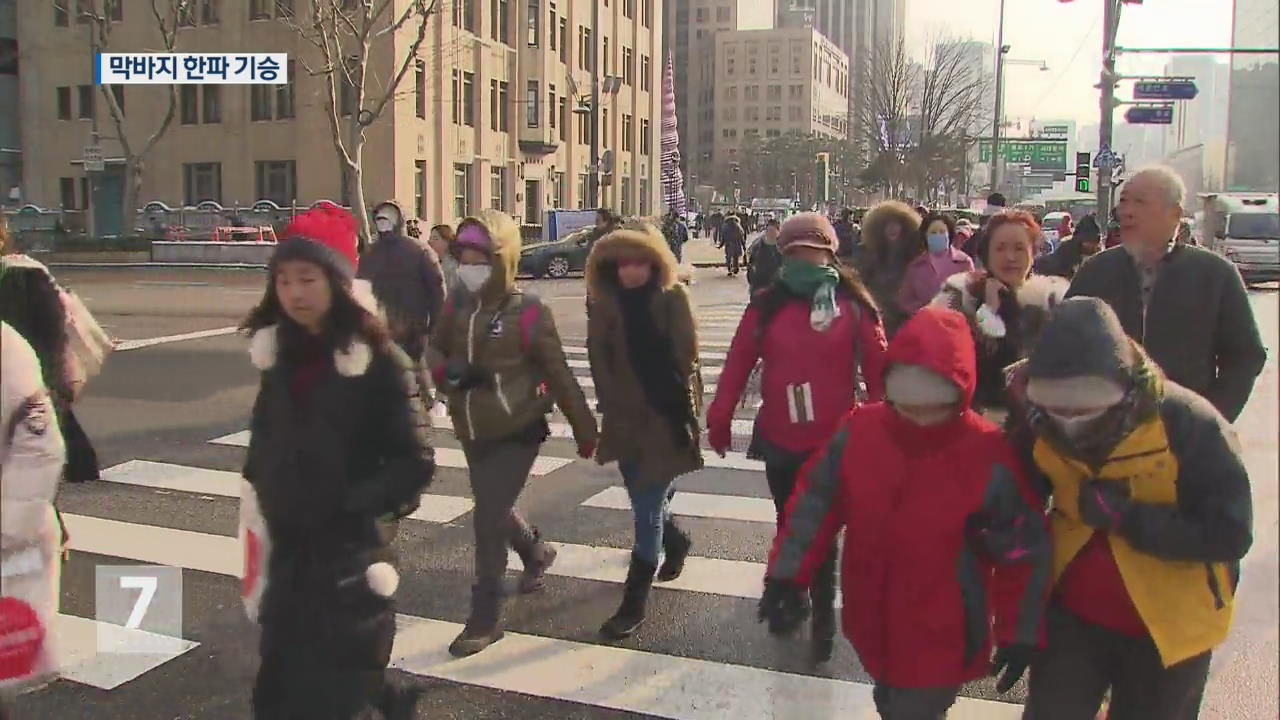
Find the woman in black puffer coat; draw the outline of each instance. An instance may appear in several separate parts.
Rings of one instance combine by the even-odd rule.
[[[372,296],[366,285],[352,283],[356,262],[355,221],[344,211],[319,208],[294,219],[272,258],[266,296],[246,321],[252,363],[263,373],[252,416],[241,511],[246,563],[242,590],[248,611],[261,624],[260,665],[252,699],[257,720],[352,720],[413,718],[416,692],[391,685],[385,677],[395,631],[392,597],[399,580],[390,546],[395,520],[412,512],[434,473],[434,455],[427,441],[428,421],[408,359],[389,338],[386,329],[370,310]]]

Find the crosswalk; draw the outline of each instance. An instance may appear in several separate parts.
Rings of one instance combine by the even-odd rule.
[[[572,717],[590,717],[590,707],[682,720],[743,720],[876,717],[869,684],[773,667],[761,662],[724,662],[578,638],[553,637],[539,632],[513,632],[480,655],[460,661],[447,655],[447,645],[460,630],[458,623],[401,607],[392,666],[411,675],[578,704],[584,708]],[[571,499],[566,521],[542,522],[545,537],[559,550],[548,581],[569,583],[583,589],[624,583],[631,550],[628,542],[601,538],[600,517],[629,528],[630,503],[616,476],[606,487],[597,478],[604,473],[575,458],[567,423],[557,416],[552,422],[552,435],[535,465],[530,493],[537,478],[574,477],[565,491]],[[193,529],[177,517],[135,513],[126,518],[104,511],[101,516],[84,512],[64,514],[73,561],[85,562],[85,554],[107,558],[102,564],[132,563],[179,568],[218,577],[229,603],[236,603],[242,551],[233,529],[221,533],[204,526]],[[756,544],[770,533],[776,516],[772,500],[764,495],[763,465],[744,456],[755,408],[749,401],[734,426],[734,452],[722,459],[707,451],[707,468],[682,479],[671,510],[693,522],[715,522],[716,533],[749,538]],[[208,437],[192,455],[203,460],[191,464],[136,458],[104,470],[101,493],[205,501],[212,515],[232,516],[242,487],[234,459],[249,442],[248,430]],[[61,616],[55,628],[65,660],[64,680],[110,692],[182,657],[200,644],[189,638],[161,653],[120,654],[121,648],[100,648],[94,620],[70,614]],[[715,543],[697,543],[680,579],[657,586],[655,604],[667,597],[695,603],[745,603],[753,607],[762,590],[764,552],[722,552]],[[473,505],[465,490],[465,460],[445,415],[434,411],[437,461],[443,477],[422,497],[420,508],[401,523],[402,531],[431,537],[468,524]],[[707,347],[721,346],[702,355],[710,379],[717,375],[742,306],[702,308],[699,326]],[[966,696],[948,717],[994,720],[1019,716],[1017,705]],[[586,379],[585,348],[569,341],[566,348],[579,381]],[[117,639],[127,647],[148,643],[144,630]],[[457,572],[470,573],[470,557],[462,560]],[[584,382],[584,392],[593,399],[593,386]]]

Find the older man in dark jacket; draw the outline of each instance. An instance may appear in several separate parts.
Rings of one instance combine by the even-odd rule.
[[[1186,190],[1180,178],[1168,168],[1156,167],[1139,172],[1123,186],[1118,212],[1123,245],[1104,251],[1082,266],[1073,280],[1067,296],[1094,296],[1110,304],[1128,335],[1142,344],[1171,380],[1204,396],[1231,422],[1241,414],[1267,358],[1243,282],[1233,264],[1215,253],[1175,242]]]
[[[371,282],[375,296],[383,307],[394,340],[415,363],[420,363],[430,333],[445,301],[443,275],[438,257],[430,247],[405,235],[406,220],[401,208],[395,201],[385,201],[374,208],[376,241],[360,260],[358,276]]]

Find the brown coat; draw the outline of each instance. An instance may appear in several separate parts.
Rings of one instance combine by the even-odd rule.
[[[698,421],[702,408],[702,385],[695,323],[688,294],[677,278],[677,261],[656,228],[639,229],[619,229],[596,243],[587,261],[586,282],[592,301],[588,326],[590,363],[597,396],[603,411],[601,442],[595,458],[602,464],[618,460],[640,462],[639,483],[668,483],[679,475],[702,468]],[[631,365],[617,290],[615,262],[622,255],[648,255],[658,275],[651,305],[659,331],[671,336],[678,372],[683,378],[694,421],[689,429],[692,442],[685,448],[678,447],[668,427],[669,421],[652,408]]]
[[[886,333],[891,339],[908,315],[898,307],[897,298],[906,268],[918,252],[920,216],[907,204],[895,201],[885,201],[875,206],[865,215],[861,236],[864,249],[857,270],[881,311]],[[895,246],[890,248],[886,235],[886,227],[891,223],[901,224],[902,232]]]

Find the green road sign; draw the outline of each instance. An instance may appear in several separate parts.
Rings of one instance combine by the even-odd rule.
[[[1045,170],[1064,171],[1067,167],[1067,142],[1063,140],[1035,140],[1008,138],[1002,138],[1000,142],[1000,155],[1006,162],[1030,165],[1033,170]],[[991,140],[979,141],[979,162],[991,162]]]

